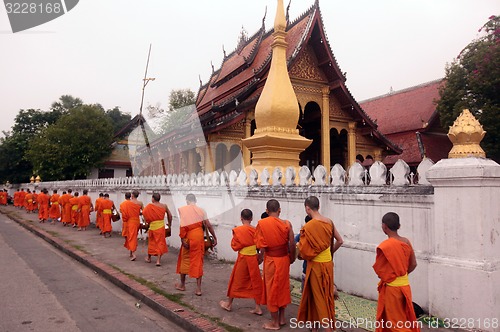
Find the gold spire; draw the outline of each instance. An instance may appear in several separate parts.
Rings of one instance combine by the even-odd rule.
[[[448,135],[449,139],[453,143],[453,147],[448,156],[450,158],[461,158],[473,156],[478,157],[486,157],[484,150],[480,146],[479,144],[486,133],[483,129],[482,125],[479,122],[468,109],[464,109],[463,111],[450,128]]]
[[[287,34],[286,29],[287,24],[284,11],[283,0],[278,0],[277,12],[275,17],[272,48],[272,58],[269,72],[261,95],[256,105],[255,114],[256,130],[252,137],[244,139],[243,144],[253,153],[252,166],[260,169],[266,167],[278,167],[299,166],[299,155],[312,141],[299,135],[297,128],[300,113],[298,101],[289,78],[286,53],[288,44],[285,40]]]

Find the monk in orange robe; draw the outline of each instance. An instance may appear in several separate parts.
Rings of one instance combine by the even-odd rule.
[[[0,190],[0,205],[7,205],[7,192],[3,190]]]
[[[269,217],[260,220],[257,226],[254,240],[257,247],[264,255],[263,277],[264,281],[264,291],[262,304],[266,304],[271,316],[272,320],[262,326],[266,329],[276,330],[286,324],[285,317],[285,309],[287,305],[291,303],[289,273],[290,265],[295,261],[295,243],[292,225],[287,220],[283,220],[279,218],[281,211],[279,201],[272,199],[266,203],[266,211]]]
[[[113,201],[109,199],[109,194],[106,193],[101,201],[100,200],[99,207],[99,211],[101,212],[102,216],[102,226],[101,231],[104,237],[106,238],[111,237],[112,228],[112,224],[111,223],[113,210],[115,210],[116,209]]]
[[[136,252],[138,244],[137,236],[139,231],[141,210],[143,209],[143,203],[137,199],[139,197],[139,193],[136,189],[131,193],[125,193],[125,201],[120,204],[120,212],[122,216],[123,226],[122,236],[125,236],[125,240],[124,247],[129,250],[129,255],[131,262],[136,260],[135,250]]]
[[[416,258],[413,249],[409,240],[398,235],[398,230],[400,226],[399,216],[395,213],[389,212],[382,217],[382,229],[388,238],[377,247],[377,254],[375,263],[373,267],[380,280],[378,287],[379,294],[376,318],[380,326],[377,327],[376,332],[402,331],[407,332],[411,331],[416,332],[420,331],[416,318],[413,306],[411,289],[408,278],[408,274],[412,272],[417,266]]]
[[[55,224],[56,220],[58,220],[61,216],[61,210],[59,202],[60,196],[57,192],[57,190],[53,190],[53,194],[50,197],[49,219],[50,219],[52,224]]]
[[[27,191],[24,197],[24,206],[27,212],[29,213],[33,213],[33,195],[32,193],[28,188]]]
[[[61,220],[63,224],[63,226],[68,226],[71,222],[71,215],[72,207],[70,203],[70,199],[73,197],[71,193],[72,193],[72,189],[68,189],[68,192],[63,194],[60,198],[60,203],[62,210],[62,215]]]
[[[27,194],[27,191],[24,191],[24,189],[21,189],[21,190],[19,198],[20,206],[19,206],[22,210],[22,208],[26,209],[26,203],[25,198]],[[28,188],[27,190],[29,190]]]
[[[80,222],[81,217],[81,213],[79,209],[79,193],[75,191],[74,197],[73,197],[69,199],[69,203],[71,206],[71,223],[73,228],[77,227],[77,226]]]
[[[90,212],[93,211],[93,205],[89,196],[88,195],[88,191],[89,190],[85,189],[83,191],[83,195],[78,198],[78,212],[80,213],[80,217],[78,221],[78,231],[84,230],[88,229],[87,228],[90,224]]]
[[[166,214],[167,216],[169,228],[171,226],[172,216],[166,204],[159,203],[161,198],[160,193],[154,193],[152,196],[152,203],[148,204],[143,210],[143,215],[146,222],[149,226],[148,235],[148,255],[145,260],[149,263],[151,262],[151,256],[156,256],[156,266],[161,266],[161,256],[168,252],[165,237],[165,227],[164,218]]]
[[[47,189],[43,189],[37,197],[38,209],[38,214],[39,222],[44,223],[48,219],[49,201],[49,197],[47,194]]]
[[[227,311],[231,311],[234,298],[251,298],[255,300],[255,308],[249,312],[261,316],[262,312],[260,305],[262,298],[263,288],[262,277],[260,273],[258,256],[256,246],[254,241],[255,227],[251,226],[251,222],[253,218],[252,210],[246,209],[241,210],[241,219],[242,225],[234,228],[232,231],[233,235],[231,246],[234,251],[238,251],[238,256],[234,266],[232,272],[229,282],[227,294],[229,300],[219,302],[220,306]]]
[[[204,242],[204,235],[203,224],[207,227],[214,240],[214,247],[217,243],[217,238],[213,228],[204,210],[196,205],[196,198],[194,194],[187,194],[186,199],[187,205],[178,209],[180,220],[180,229],[181,247],[179,253],[177,264],[176,273],[180,274],[180,283],[175,285],[177,290],[185,291],[185,285],[186,275],[197,280],[197,286],[195,295],[202,296],[201,286],[203,273],[203,263],[205,251]]]
[[[38,193],[37,195],[36,190],[33,190],[32,195],[33,193],[33,199],[31,204],[32,204],[31,208],[33,213],[35,213],[37,211],[38,207]]]
[[[16,191],[15,193],[14,191],[13,198],[14,207],[18,207],[19,205],[19,191]]]
[[[104,194],[101,192],[95,202],[96,220],[96,227],[101,230],[100,235],[102,234],[102,219],[103,221],[102,213],[102,209],[100,209],[100,203],[104,198]]]
[[[327,331],[333,331],[335,327],[334,281],[333,255],[343,243],[343,239],[335,228],[332,220],[324,216],[319,213],[319,199],[315,196],[310,196],[305,201],[305,208],[306,214],[312,218],[309,222],[304,225],[300,232],[300,240],[297,246],[299,251],[299,257],[307,261],[307,267],[303,291],[298,313],[297,321],[305,322],[307,326],[311,326],[313,331],[317,331],[319,327],[323,327]],[[321,325],[328,321],[330,326]]]

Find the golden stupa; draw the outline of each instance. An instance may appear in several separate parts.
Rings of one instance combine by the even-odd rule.
[[[282,167],[283,171],[288,166],[299,167],[299,155],[305,148],[311,144],[311,140],[299,135],[297,127],[300,113],[298,101],[292,86],[288,72],[286,55],[287,45],[285,38],[287,34],[286,29],[287,24],[284,11],[283,0],[278,0],[277,10],[274,25],[271,66],[263,91],[256,105],[255,114],[256,129],[254,135],[243,140],[243,144],[252,152],[250,169],[255,169],[260,173],[264,168],[268,168],[270,172],[276,167]]]

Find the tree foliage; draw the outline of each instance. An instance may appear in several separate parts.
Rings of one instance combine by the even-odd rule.
[[[92,167],[98,167],[103,160],[111,153],[111,146],[113,135],[113,126],[110,118],[101,107],[94,105],[82,105],[68,111],[68,114],[64,115],[53,125],[48,127],[30,141],[27,157],[33,165],[34,172],[38,174],[45,180],[63,180],[85,178]]]
[[[117,132],[130,122],[131,118],[131,114],[122,112],[118,106],[117,106],[112,109],[110,109],[105,112],[107,116],[111,119],[113,127],[113,133]]]
[[[446,84],[440,91],[440,99],[437,106],[440,115],[441,123],[445,128],[452,125],[463,109],[468,108],[480,122],[487,133],[481,144],[488,157],[500,163],[500,16],[491,16],[488,22],[478,31],[483,32],[483,36],[473,41],[463,49],[455,61],[446,67]]]
[[[185,123],[192,114],[195,109],[195,95],[193,91],[189,89],[179,89],[177,90],[172,90],[169,97],[169,104],[168,111],[165,115],[161,127],[161,132],[164,134],[169,132],[181,125]]]

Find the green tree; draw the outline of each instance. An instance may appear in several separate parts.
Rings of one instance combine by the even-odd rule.
[[[463,49],[455,61],[446,67],[446,84],[440,91],[440,99],[437,106],[440,116],[442,126],[446,128],[451,126],[463,109],[468,108],[480,122],[487,133],[481,144],[488,157],[500,163],[500,16],[491,16],[488,22],[478,31],[483,32],[483,36],[473,41]]]
[[[121,129],[128,123],[129,123],[131,119],[131,114],[122,112],[118,106],[116,106],[112,109],[110,109],[106,111],[106,115],[111,119],[113,126],[113,133],[115,133]]]
[[[82,105],[68,111],[68,114],[64,115],[53,125],[48,127],[37,137],[33,140],[26,155],[33,165],[33,169],[45,180],[63,180],[85,178],[92,168],[100,166],[103,160],[110,155],[113,135],[113,127],[110,117],[106,115],[103,109],[97,105]]]
[[[5,137],[0,140],[0,179],[2,182],[9,181],[13,183],[26,183],[33,174],[33,168],[31,162],[26,157],[26,153],[29,148],[32,141],[36,137],[46,128],[56,122],[60,115],[59,111],[54,111],[46,112],[41,110],[27,109],[21,109],[17,115],[13,126],[11,132],[4,132]]]
[[[62,95],[59,99],[58,101],[53,102],[51,106],[51,110],[59,111],[62,115],[63,114],[67,113],[69,110],[83,105],[83,101],[80,98],[76,97],[76,98],[70,95]]]
[[[193,112],[196,112],[195,105],[195,96],[194,92],[189,89],[180,89],[176,90],[172,90],[169,97],[169,103],[168,112],[166,112],[161,128],[162,133],[167,133],[178,127],[179,125],[184,124],[186,120],[190,117]]]

